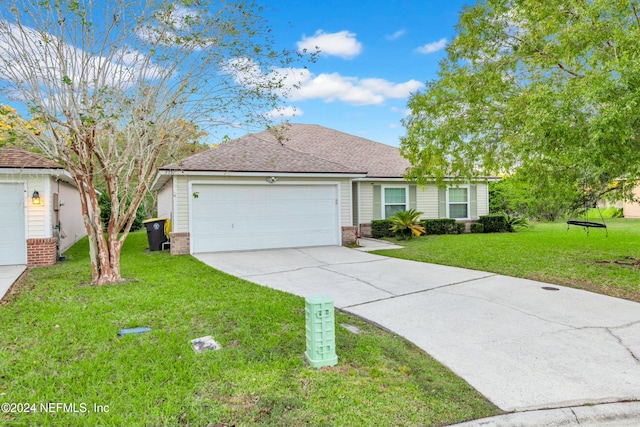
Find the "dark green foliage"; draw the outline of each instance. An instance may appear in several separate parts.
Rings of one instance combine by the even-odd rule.
[[[471,223],[470,226],[470,232],[473,233],[483,233],[484,231],[484,225],[481,223]]]
[[[440,218],[438,219],[428,219],[421,221],[421,225],[425,228],[425,234],[432,235],[455,234],[459,234],[464,233],[465,229],[465,223],[457,223],[455,219],[445,218]]]
[[[386,219],[384,220],[373,220],[371,228],[372,236],[374,238],[378,238],[391,237],[395,234],[391,230],[392,224],[390,220]]]
[[[514,216],[504,213],[503,215],[505,218],[505,222],[507,225],[507,231],[512,232],[514,232],[517,227],[528,227],[528,222],[525,218]]]
[[[100,216],[103,224],[106,229],[111,215],[111,202],[105,191],[100,196],[98,200],[100,208]],[[141,204],[136,212],[136,217],[131,227],[131,231],[136,231],[143,228],[143,222],[146,218],[145,210],[143,205]]]
[[[569,183],[551,179],[542,171],[531,168],[523,168],[517,173],[512,176],[504,178],[499,182],[489,182],[489,210],[491,214],[504,212],[512,215],[547,221],[554,221],[564,216],[576,202],[578,195],[574,181]]]
[[[499,213],[501,214],[492,214],[484,216],[480,216],[479,220],[483,227],[485,233],[492,233],[507,232],[509,228],[505,214]]]

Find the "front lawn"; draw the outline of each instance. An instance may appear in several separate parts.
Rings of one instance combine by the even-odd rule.
[[[640,220],[630,219],[611,219],[606,221],[608,226],[608,238],[603,229],[591,229],[589,235],[580,227],[571,227],[568,231],[565,223],[537,224],[513,233],[424,236],[400,243],[406,248],[392,251],[379,251],[382,255],[425,262],[462,267],[579,288],[640,302],[640,265],[637,261],[640,256]]]
[[[304,299],[265,288],[211,269],[190,256],[171,256],[166,252],[146,252],[146,234],[134,232],[125,245],[122,261],[123,274],[132,280],[124,284],[95,287],[89,285],[90,273],[85,240],[67,252],[67,261],[52,267],[31,270],[5,305],[0,306],[0,403],[11,403],[0,414],[0,425],[21,426],[222,426],[262,425],[313,426],[342,425],[359,426],[441,425],[498,414],[499,410],[455,375],[405,340],[341,313],[336,315],[336,324],[349,323],[363,329],[358,336],[338,326],[336,339],[339,362],[336,367],[318,370],[304,366],[305,334]],[[195,354],[189,343],[190,339],[213,334],[224,350]],[[116,337],[120,328],[150,326],[151,333]],[[16,413],[27,406],[31,413]]]

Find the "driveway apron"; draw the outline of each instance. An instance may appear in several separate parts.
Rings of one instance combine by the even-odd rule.
[[[640,400],[640,304],[579,290],[484,272],[383,257],[342,247],[331,247],[197,254],[198,259],[215,268],[258,284],[304,297],[319,294],[332,295],[336,307],[378,324],[411,341],[459,375],[501,409],[507,412],[603,403]]]

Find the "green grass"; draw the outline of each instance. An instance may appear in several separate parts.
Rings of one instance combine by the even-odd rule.
[[[304,365],[305,333],[304,299],[265,288],[211,269],[190,256],[171,256],[165,252],[146,252],[146,234],[135,233],[127,240],[122,257],[122,275],[131,279],[125,284],[91,287],[86,241],[82,241],[67,252],[67,261],[52,267],[31,270],[0,310],[0,403],[36,404],[35,413],[0,413],[0,425],[21,426],[218,426],[270,425],[313,426],[339,425],[360,426],[442,425],[496,414],[500,411],[455,375],[405,340],[339,312],[335,323],[351,323],[363,330],[358,336],[337,326],[336,345],[340,363],[335,367],[317,370]],[[223,350],[195,355],[188,340],[211,334],[223,345]],[[73,403],[78,413],[66,412],[63,407],[45,414],[39,404]],[[116,337],[120,328],[150,326],[151,333]],[[94,412],[94,403],[109,411]]]
[[[640,302],[640,265],[634,261],[640,258],[640,220],[626,219],[607,219],[608,238],[603,229],[591,229],[588,235],[582,227],[571,227],[568,231],[565,223],[535,224],[514,233],[425,236],[406,242],[398,242],[404,249],[378,252],[387,256],[486,271],[583,289]]]

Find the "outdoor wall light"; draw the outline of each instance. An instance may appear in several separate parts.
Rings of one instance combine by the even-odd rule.
[[[35,189],[32,195],[32,204],[35,205],[40,205],[41,203],[41,199],[38,191],[36,190]]]
[[[274,176],[270,176],[272,177],[269,177],[265,180],[269,183],[272,184],[278,181],[278,178]]]

